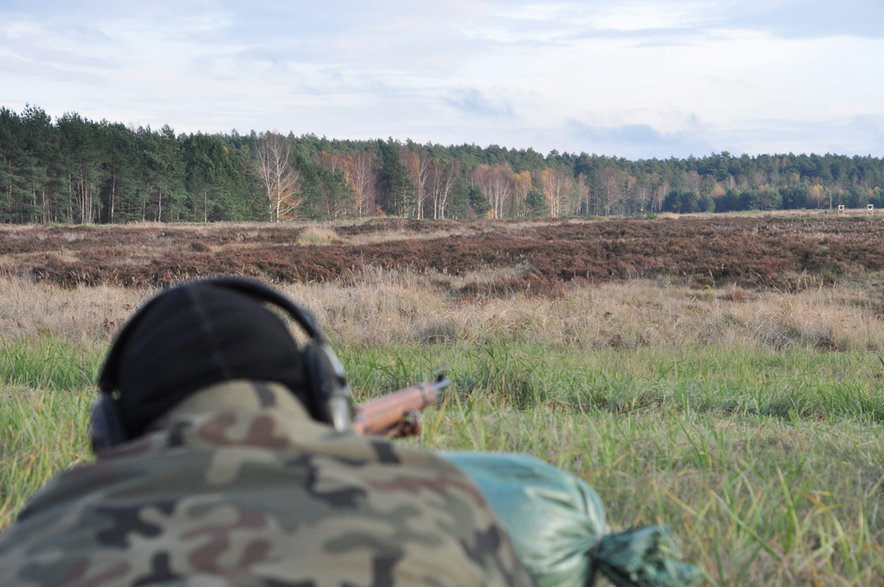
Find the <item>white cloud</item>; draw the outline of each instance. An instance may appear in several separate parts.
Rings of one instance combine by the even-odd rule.
[[[681,29],[695,27],[702,24],[707,20],[705,16],[709,2],[660,2],[652,3],[644,1],[613,2],[601,8],[595,16],[589,18],[589,24],[595,29],[607,29],[619,31],[636,31],[662,29]]]
[[[604,143],[624,154],[668,156],[698,149],[739,152],[804,151],[830,146],[847,153],[884,151],[882,136],[850,122],[884,117],[884,78],[879,56],[884,52],[880,23],[884,18],[884,4],[878,0],[843,0],[834,12],[824,0],[742,1],[512,1],[495,0],[430,3],[327,0],[323,3],[213,0],[130,4],[91,0],[76,3],[9,0],[0,10],[0,80],[7,108],[35,104],[55,115],[74,110],[85,116],[160,126],[167,123],[180,131],[278,130],[357,138],[393,137],[447,143],[469,142],[576,152]]]

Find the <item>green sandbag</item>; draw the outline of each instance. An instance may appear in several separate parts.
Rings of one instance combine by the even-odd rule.
[[[481,490],[509,534],[520,557],[541,587],[592,585],[596,572],[601,572],[617,586],[660,586],[690,585],[703,577],[702,570],[692,565],[679,562],[681,556],[667,528],[662,526],[651,526],[607,535],[605,510],[597,493],[582,480],[529,455],[457,452],[440,453],[471,477]]]

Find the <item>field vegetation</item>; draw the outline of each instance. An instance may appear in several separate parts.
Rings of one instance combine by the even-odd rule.
[[[138,225],[126,227],[0,227],[0,528],[10,523],[21,506],[56,470],[89,459],[87,421],[96,371],[112,335],[146,295],[174,279],[230,271],[269,279],[312,311],[330,335],[345,364],[360,401],[445,371],[455,383],[441,406],[425,414],[421,443],[433,449],[529,452],[582,477],[600,493],[614,529],[650,523],[668,523],[680,538],[686,559],[704,566],[710,584],[788,584],[871,585],[884,578],[884,229],[880,218],[718,217],[703,219],[674,218],[516,223],[383,221],[332,225]]]

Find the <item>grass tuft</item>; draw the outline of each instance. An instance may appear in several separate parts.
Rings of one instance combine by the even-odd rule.
[[[340,237],[334,229],[320,226],[308,226],[301,231],[298,237],[298,243],[304,245],[316,245],[327,244],[341,241]]]

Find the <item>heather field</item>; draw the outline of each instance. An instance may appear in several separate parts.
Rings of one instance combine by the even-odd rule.
[[[187,277],[225,272],[262,277],[278,283],[323,283],[340,281],[368,269],[408,271],[435,276],[434,286],[465,295],[556,294],[564,284],[593,284],[617,280],[679,277],[692,286],[733,285],[791,290],[804,287],[807,274],[826,282],[835,278],[884,270],[884,223],[881,216],[781,215],[663,217],[639,219],[486,222],[430,221],[383,219],[354,223],[314,225],[289,223],[266,225],[253,224],[92,226],[0,227],[0,272],[65,286],[86,285],[156,286]]]
[[[884,569],[884,215],[794,214],[509,222],[437,222],[388,219],[347,223],[0,227],[0,528],[11,522],[17,510],[55,470],[89,458],[86,440],[94,377],[111,336],[140,301],[160,286],[184,278],[223,273],[249,275],[272,281],[315,313],[339,350],[359,399],[366,399],[445,370],[454,382],[443,404],[425,415],[422,444],[432,448],[529,452],[582,477],[600,493],[614,528],[665,522],[679,535],[686,559],[704,566],[710,585],[786,584],[867,585],[881,583]]]

